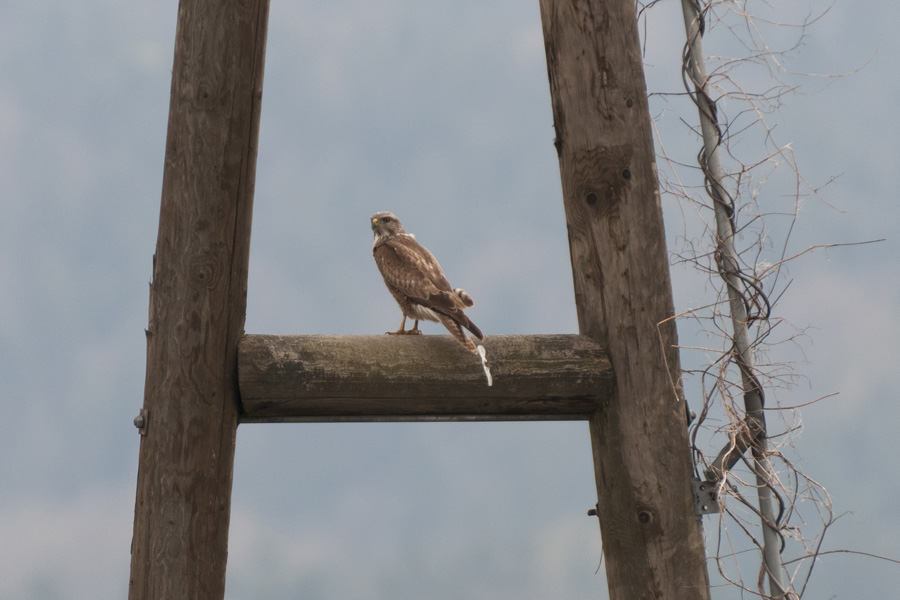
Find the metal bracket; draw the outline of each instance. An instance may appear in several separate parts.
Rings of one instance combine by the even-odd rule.
[[[148,411],[142,407],[139,411],[139,415],[135,417],[134,422],[135,427],[138,428],[138,433],[142,436],[146,435],[146,431],[148,422]]]
[[[710,481],[703,481],[696,477],[692,477],[691,482],[694,499],[695,514],[699,515],[712,514],[720,512],[719,504],[716,496],[717,484]]]

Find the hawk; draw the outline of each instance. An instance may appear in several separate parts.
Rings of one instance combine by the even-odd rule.
[[[483,342],[485,336],[464,312],[464,308],[474,306],[473,298],[461,289],[451,287],[438,262],[430,251],[416,241],[413,234],[407,233],[396,216],[389,212],[376,212],[370,219],[374,235],[373,256],[388,289],[399,305],[404,317],[398,330],[387,334],[391,335],[422,334],[417,325],[420,320],[428,320],[442,323],[459,343],[472,353],[480,354],[475,345],[462,329],[467,329]],[[405,329],[407,317],[415,321],[412,330]]]

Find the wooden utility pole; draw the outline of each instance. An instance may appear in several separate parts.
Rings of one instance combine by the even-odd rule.
[[[245,320],[248,257],[269,0],[181,0],[179,5],[159,230],[151,289],[144,407],[137,423],[142,429],[129,592],[129,600],[198,599],[223,599],[236,427],[239,411],[237,384],[237,345]]]
[[[607,348],[618,386],[608,407],[591,415],[590,425],[599,502],[598,509],[611,600],[654,598],[699,600],[710,597],[701,524],[694,511],[686,414],[682,396],[673,303],[634,0],[540,0],[550,85],[580,332]]]

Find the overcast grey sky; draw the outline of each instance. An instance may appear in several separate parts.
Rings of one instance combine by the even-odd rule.
[[[346,2],[272,2],[252,241],[247,331],[253,333],[379,333],[397,327],[400,315],[373,266],[368,215],[390,209],[438,256],[451,281],[475,297],[471,317],[487,334],[576,332],[577,328],[537,2]],[[139,438],[131,422],[142,404],[148,289],[157,225],[177,2],[49,1],[4,4],[0,40],[0,324],[0,597],[21,600],[123,598],[127,588]],[[584,423],[243,425],[238,432],[227,598],[606,598],[599,529],[584,513],[596,502],[587,427]],[[898,456],[900,298],[897,119],[900,8],[894,2],[841,3],[810,27],[789,68],[832,75],[866,67],[843,79],[809,78],[770,120],[780,144],[791,144],[805,178],[817,186],[837,176],[818,199],[804,200],[789,249],[888,238],[881,244],[814,252],[789,266],[792,281],[776,312],[805,335],[796,345],[772,351],[778,360],[793,360],[804,379],[776,394],[786,406],[840,393],[802,411],[805,428],[795,436],[793,457],[828,490],[841,517],[824,544],[900,558],[896,500],[900,487],[889,457]],[[897,565],[843,554],[820,559],[809,598],[892,598],[900,575]],[[647,13],[647,88],[655,93],[680,91],[679,59],[684,36],[678,3],[668,0]],[[696,139],[682,122],[676,99],[656,96],[652,103],[666,150],[686,159],[696,154]],[[672,270],[678,311],[711,302],[712,287],[680,266]],[[690,229],[690,206],[662,196],[673,251]],[[797,2],[781,17],[794,20],[827,8],[823,2]],[[767,211],[793,206],[791,198],[779,188],[764,193]],[[716,588],[714,598],[739,598],[732,588]],[[751,72],[750,87],[764,84],[764,73]],[[716,522],[705,520],[707,536],[715,539]],[[726,54],[709,38],[707,53]]]

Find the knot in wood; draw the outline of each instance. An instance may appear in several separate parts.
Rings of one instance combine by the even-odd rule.
[[[625,196],[632,180],[631,162],[632,148],[625,144],[613,146],[599,146],[578,151],[573,154],[571,161],[571,186],[575,189],[578,199],[602,217],[607,218],[616,216],[619,204]]]
[[[219,276],[219,271],[218,264],[212,259],[206,257],[204,258],[196,259],[191,265],[189,273],[189,282],[192,287],[204,289],[211,289],[216,286]]]
[[[220,82],[208,75],[202,75],[199,79],[194,93],[193,104],[199,108],[207,109],[213,107],[218,102],[220,93]]]

